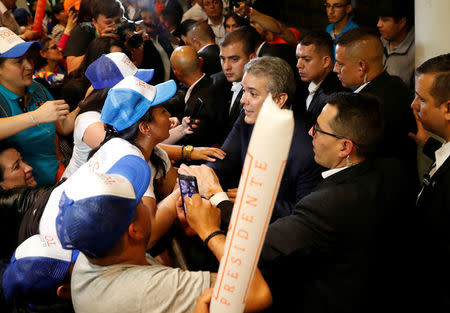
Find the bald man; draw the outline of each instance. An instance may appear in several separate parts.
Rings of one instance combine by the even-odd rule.
[[[410,106],[414,95],[399,77],[389,75],[383,68],[383,47],[377,34],[367,29],[357,28],[344,33],[337,41],[336,50],[336,61],[334,69],[343,86],[351,89],[356,93],[364,93],[371,94],[379,98],[383,104],[385,128],[383,138],[377,152],[381,156],[399,158],[405,162],[413,180],[418,184],[417,173],[416,148],[413,141],[408,136],[408,132],[415,132],[416,127],[414,118]]]
[[[199,58],[194,48],[187,46],[183,46],[174,50],[171,56],[170,60],[173,72],[179,81],[187,87],[187,91],[184,95],[184,116],[190,116],[191,120],[198,119],[199,121],[198,126],[193,134],[187,135],[178,143],[180,144],[198,146],[211,146],[215,145],[220,146],[224,138],[224,121],[220,113],[223,112],[225,104],[222,97],[217,97],[217,94],[209,76],[202,72],[202,59]]]
[[[190,45],[197,51],[198,56],[203,59],[203,63],[202,70],[206,75],[210,75],[221,71],[222,70],[220,62],[220,50],[219,46],[215,43],[215,36],[213,31],[206,21],[196,23],[192,30],[188,32],[188,37]]]

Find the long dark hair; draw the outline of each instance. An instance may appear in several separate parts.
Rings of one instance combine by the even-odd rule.
[[[102,89],[95,89],[79,104],[80,110],[79,114],[81,114],[90,111],[95,111],[101,113],[103,106],[109,90],[111,89],[109,88],[104,88]]]
[[[127,141],[133,145],[137,146],[137,139],[140,132],[139,125],[143,122],[151,122],[153,119],[153,108],[155,107],[150,107],[148,111],[133,125],[119,132],[116,131],[113,126],[105,123],[105,129],[106,133],[105,138],[101,144],[96,148],[92,149],[88,156],[88,160],[107,142],[111,139],[115,138],[119,138],[123,139]],[[166,175],[166,170],[164,162],[158,155],[156,155],[154,148],[150,156],[150,161],[156,170],[155,177],[161,171],[164,178]]]

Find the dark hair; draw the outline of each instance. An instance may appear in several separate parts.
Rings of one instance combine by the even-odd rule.
[[[46,59],[39,54],[36,54],[36,57],[34,61],[35,66],[35,70],[39,70],[40,69],[48,63]],[[40,50],[45,51],[46,51],[49,49],[50,41],[52,40],[51,38],[47,36],[43,36],[40,41],[42,49]]]
[[[90,111],[95,111],[101,113],[104,103],[110,89],[111,88],[105,88],[101,89],[95,89],[79,104],[80,110],[79,114]]]
[[[372,96],[364,94],[345,92],[338,93],[334,93],[327,97],[326,103],[337,107],[338,112],[334,119],[330,123],[330,127],[339,135],[347,138],[351,140],[355,143],[356,150],[359,156],[367,157],[374,153],[378,143],[382,135],[384,126],[381,110],[381,104],[379,100]]]
[[[242,17],[233,12],[231,12],[226,15],[225,14],[224,21],[224,26],[225,28],[225,23],[229,18],[233,18],[237,25],[240,26],[250,26],[249,19]]]
[[[255,52],[258,46],[262,41],[262,39],[258,32],[253,27],[249,26],[243,26],[235,30],[225,34],[224,38],[220,42],[219,44],[222,48],[227,46],[238,42],[242,42],[242,48],[244,53],[248,56]]]
[[[317,54],[329,56],[334,60],[334,51],[333,40],[327,32],[323,30],[312,30],[306,32],[300,36],[298,43],[302,45],[307,46],[314,45],[314,49]]]
[[[12,149],[16,149],[17,151],[16,147],[6,142],[2,141],[0,141],[0,155],[4,153],[7,150]],[[4,168],[2,163],[0,163],[0,182],[3,182],[4,178]],[[1,190],[2,190],[1,186],[0,189]]]
[[[161,11],[161,15],[165,20],[169,22],[169,24],[176,27],[176,26],[180,24],[181,18],[181,16],[171,9],[165,8],[165,9]]]
[[[181,37],[181,35],[186,36],[188,32],[192,29],[197,22],[194,20],[192,19],[188,19],[179,24],[179,25],[175,31],[173,32],[174,36]]]
[[[97,59],[104,54],[110,53],[111,47],[116,46],[120,47],[124,50],[122,43],[116,39],[111,37],[104,36],[102,37],[98,37],[93,40],[88,46],[86,53],[78,69],[75,70],[67,76],[70,78],[78,78],[82,77],[88,82],[89,82],[85,76],[85,72],[88,66]]]
[[[439,105],[446,101],[450,100],[450,88],[449,90],[450,82],[450,53],[440,55],[432,58],[426,61],[422,64],[416,69],[416,75],[429,74],[436,74],[435,78],[431,87],[430,93],[436,101],[436,104]]]
[[[89,45],[82,62],[78,68],[69,74],[65,76],[61,90],[61,95],[64,100],[71,105],[78,105],[78,103],[84,99],[85,94],[91,83],[85,76],[85,72],[88,66],[103,54],[108,54],[112,46],[117,46],[123,48],[121,42],[114,38],[110,37],[96,37]]]
[[[96,1],[91,1],[91,13],[92,17],[96,20],[100,14],[105,15],[105,17],[110,18],[116,17],[123,14],[124,10],[124,9],[120,1],[116,0],[98,0]]]
[[[336,44],[336,45],[345,46],[345,47],[350,46],[359,41],[370,38],[374,37],[378,39],[379,39],[379,37],[377,33],[374,29],[366,27],[357,27],[359,28],[352,29],[344,33],[337,39]]]
[[[148,110],[138,121],[131,126],[119,132],[115,131],[114,127],[108,124],[105,124],[105,128],[106,134],[104,139],[102,143],[96,148],[92,149],[88,156],[88,160],[107,142],[111,139],[115,138],[119,138],[123,139],[136,146],[138,136],[140,132],[139,125],[144,122],[151,122],[153,119],[153,113],[154,105],[148,109]],[[164,161],[155,153],[155,149],[154,148],[150,156],[150,161],[156,170],[155,177],[161,170],[164,178],[166,174],[166,170]]]

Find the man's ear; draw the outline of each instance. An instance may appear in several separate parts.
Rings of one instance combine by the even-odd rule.
[[[444,118],[446,119],[446,121],[450,122],[450,100],[445,101],[441,106],[443,107],[444,114]]]
[[[46,58],[45,57],[46,52],[42,50],[40,50],[39,53],[42,58]]]
[[[287,93],[282,93],[273,98],[274,102],[281,108],[284,106],[288,98],[288,97]]]
[[[323,59],[323,68],[327,68],[332,64],[331,57],[327,55],[328,56],[324,56]]]
[[[344,158],[351,154],[352,150],[353,150],[354,144],[351,140],[345,139],[342,142],[341,151],[340,149],[339,156],[343,158]]]
[[[252,52],[249,56],[249,60],[250,60],[257,57],[256,52]]]
[[[66,300],[71,298],[71,292],[70,283],[64,283],[64,284],[59,286],[57,289],[57,296],[62,299],[64,299]]]
[[[142,228],[141,225],[138,224],[133,221],[134,222],[131,222],[128,228],[128,236],[135,240],[143,240],[144,238],[144,233]]]

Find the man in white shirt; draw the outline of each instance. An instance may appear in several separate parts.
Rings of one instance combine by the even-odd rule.
[[[208,17],[208,23],[212,29],[216,37],[216,43],[219,44],[221,40],[225,35],[224,17],[222,12],[223,8],[223,4],[221,0],[203,0],[203,9]]]
[[[449,289],[448,282],[450,275],[449,265],[450,259],[450,221],[449,217],[450,211],[450,195],[449,191],[450,179],[450,53],[429,59],[416,69],[416,83],[415,88],[416,96],[411,106],[414,111],[418,125],[418,133],[412,136],[418,144],[424,146],[424,152],[435,161],[432,166],[429,173],[424,176],[423,187],[417,199],[418,211],[423,219],[425,227],[421,232],[425,245],[417,244],[427,248],[419,254],[423,256],[423,261],[433,263],[422,263],[424,267],[430,270],[423,285],[427,287],[425,295],[428,310],[434,312],[448,312],[450,308]],[[443,146],[430,137],[427,131],[432,132],[445,140]]]
[[[314,124],[326,103],[326,97],[332,93],[344,90],[336,75],[333,71],[334,61],[334,51],[332,39],[328,33],[322,30],[308,32],[301,36],[297,46],[296,55],[298,60],[297,67],[302,81],[309,82],[308,90],[309,94],[306,100],[306,114],[310,120],[311,125]]]

